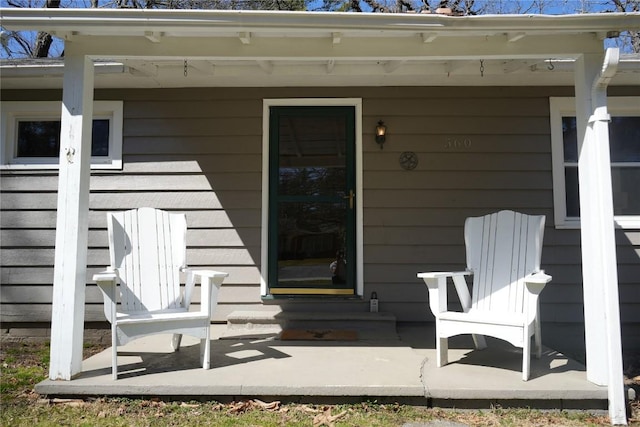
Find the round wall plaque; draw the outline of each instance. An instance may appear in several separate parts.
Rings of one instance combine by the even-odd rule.
[[[418,163],[418,158],[415,152],[402,152],[399,158],[399,162],[403,169],[408,170],[412,170],[416,168]]]

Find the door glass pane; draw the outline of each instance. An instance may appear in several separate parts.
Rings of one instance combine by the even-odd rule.
[[[299,115],[282,115],[279,126],[279,194],[284,195],[336,195],[339,191],[344,195],[345,183],[345,160],[346,138],[345,129],[346,123],[343,116]]]
[[[306,195],[310,196],[333,195],[343,196],[345,189],[345,171],[344,167],[300,167],[296,168],[288,167],[280,167],[279,172],[279,189],[280,195]]]
[[[272,111],[272,159],[271,210],[274,220],[270,233],[270,273],[270,287],[285,289],[279,293],[327,294],[348,294],[353,292],[355,282],[354,263],[354,209],[353,148],[354,142],[353,109],[341,107],[274,107]]]
[[[278,223],[279,227],[278,244],[278,282],[283,285],[291,284],[297,286],[327,286],[346,283],[346,275],[344,255],[346,232],[346,210],[345,203],[314,203],[310,202],[296,203],[280,202],[278,212]]]

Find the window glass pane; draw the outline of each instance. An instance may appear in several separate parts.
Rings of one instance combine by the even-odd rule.
[[[640,117],[613,117],[609,125],[611,162],[640,162]],[[562,117],[563,140],[564,162],[577,162],[578,158],[577,147],[577,129],[575,117]]]
[[[60,144],[60,130],[61,124],[60,120],[48,121],[19,121],[17,126],[18,130],[17,145],[17,157],[47,157],[56,158],[59,156]],[[93,121],[92,132],[92,156],[109,156],[109,119],[98,119]]]
[[[640,215],[640,197],[637,196],[640,185],[640,167],[612,167],[612,179],[614,210],[614,215]],[[566,204],[567,214],[568,217],[579,217],[580,212],[579,197],[578,171],[577,167],[565,167]]]
[[[109,156],[109,119],[98,119],[93,121],[92,134],[92,156]]]
[[[577,143],[577,126],[575,117],[562,117],[563,142],[564,160],[566,162],[578,162]]]
[[[613,162],[640,162],[640,116],[638,117],[613,117],[609,125],[611,160]]]
[[[612,179],[614,206],[614,215],[640,215],[640,167],[612,167]]]
[[[19,121],[18,126],[17,157],[58,157],[59,153],[60,140],[60,121]]]
[[[565,170],[566,203],[566,213],[568,217],[579,217],[580,212],[579,201],[578,171],[578,167],[566,167]]]

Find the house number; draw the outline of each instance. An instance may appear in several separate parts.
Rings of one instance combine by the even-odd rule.
[[[464,149],[467,150],[471,148],[472,144],[472,140],[469,138],[462,139],[452,138],[448,138],[445,144],[445,149],[455,149],[460,150]]]

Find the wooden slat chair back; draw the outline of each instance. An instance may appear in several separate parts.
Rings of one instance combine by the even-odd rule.
[[[496,337],[523,349],[523,361],[522,376],[525,381],[530,377],[530,338],[535,336],[536,356],[541,356],[541,337],[538,301],[539,294],[551,278],[540,269],[545,217],[527,215],[511,211],[501,211],[480,217],[466,219],[464,232],[468,270],[459,272],[439,272],[419,273],[418,277],[423,279],[428,288],[430,308],[436,319],[436,334],[437,366],[444,366],[448,360],[448,338],[459,334],[473,334],[477,350],[486,347],[484,335]],[[447,296],[447,278],[452,279],[459,297],[463,312],[449,311]],[[471,294],[464,277],[469,275],[473,276]]]
[[[186,266],[186,216],[153,209],[140,209],[111,214],[108,223],[109,238],[112,243],[110,247],[111,265],[116,267],[120,274],[121,312],[127,313],[148,312],[167,309],[174,309],[182,307],[180,284],[180,269]]]
[[[186,266],[186,218],[184,214],[176,214],[150,208],[141,208],[122,212],[107,213],[107,220],[111,265],[104,271],[94,275],[94,279],[102,291],[105,302],[105,316],[112,326],[112,375],[115,380],[118,374],[117,357],[117,347],[141,336],[162,333],[173,334],[172,344],[175,351],[179,350],[182,334],[187,334],[201,339],[201,356],[203,368],[210,369],[210,320],[217,303],[219,290],[227,273],[208,270],[191,269]],[[189,311],[189,307],[197,277],[201,286],[200,310]],[[184,275],[185,279],[184,292],[181,287],[181,279]]]
[[[531,216],[509,211],[502,211],[481,217],[467,218],[465,222],[465,241],[467,260],[467,269],[473,273],[472,300],[472,309],[493,312],[524,313],[525,305],[525,278],[531,274],[540,271],[540,266],[545,219],[545,216]]]

